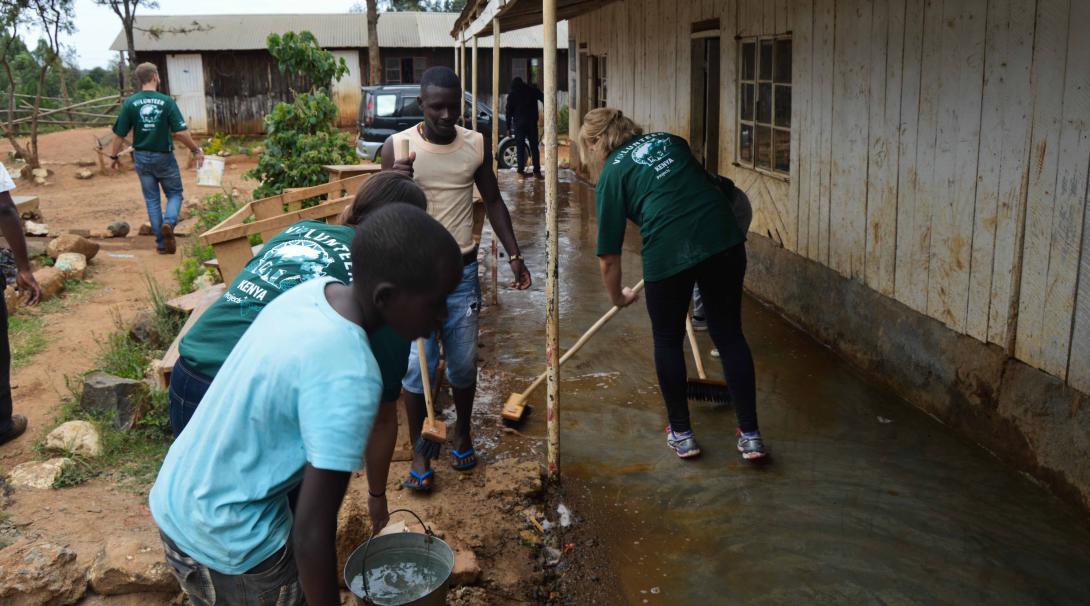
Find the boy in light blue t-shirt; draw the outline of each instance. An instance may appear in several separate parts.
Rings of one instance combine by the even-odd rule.
[[[328,277],[312,280],[289,291],[265,308],[233,349],[186,428],[170,448],[150,495],[150,508],[164,541],[167,561],[193,604],[340,604],[335,546],[336,516],[352,472],[360,468],[371,426],[381,398],[382,377],[369,343],[369,335],[387,325],[408,341],[433,332],[446,318],[446,298],[461,278],[461,253],[449,232],[423,211],[407,204],[392,204],[375,211],[360,224],[352,243],[352,285]]]

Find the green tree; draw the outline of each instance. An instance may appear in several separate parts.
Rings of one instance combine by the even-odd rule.
[[[294,97],[291,103],[279,102],[265,119],[266,135],[263,152],[257,166],[247,175],[262,181],[254,193],[254,197],[267,197],[281,193],[285,188],[318,185],[326,179],[321,165],[347,163],[354,160],[354,151],[349,136],[336,128],[337,108],[330,96],[331,84],[349,71],[345,62],[319,46],[315,37],[307,31],[270,35],[267,40],[268,49],[278,63],[281,72],[303,77],[309,84],[309,90],[304,92],[292,91]]]

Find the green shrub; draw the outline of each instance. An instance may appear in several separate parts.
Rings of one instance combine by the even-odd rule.
[[[561,105],[557,112],[557,132],[562,135],[568,134],[569,129],[569,117],[570,111],[568,105]]]

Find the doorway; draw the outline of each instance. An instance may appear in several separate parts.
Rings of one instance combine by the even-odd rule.
[[[717,26],[714,31],[693,32],[691,52],[692,74],[692,95],[690,143],[694,154],[704,167],[713,174],[718,172],[719,127],[720,101],[720,39]]]

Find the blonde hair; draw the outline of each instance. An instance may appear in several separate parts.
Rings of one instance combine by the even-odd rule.
[[[600,108],[589,111],[583,118],[578,138],[581,153],[586,160],[602,162],[615,150],[632,138],[643,134],[643,130],[633,121],[624,115],[620,110],[612,108]]]
[[[138,65],[135,69],[135,76],[140,85],[144,85],[152,82],[154,76],[158,74],[157,66],[153,63],[149,62],[145,62]]]

